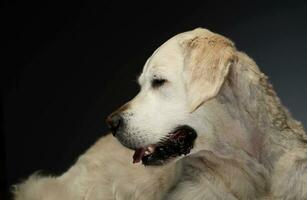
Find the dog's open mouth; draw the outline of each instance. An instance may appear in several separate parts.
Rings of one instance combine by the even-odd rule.
[[[133,158],[133,163],[137,163],[141,161],[145,165],[161,165],[172,158],[183,155],[189,154],[191,149],[193,148],[194,140],[196,139],[197,135],[194,129],[188,126],[180,126],[174,131],[168,134],[167,138],[156,144],[152,144],[141,148],[136,149]]]

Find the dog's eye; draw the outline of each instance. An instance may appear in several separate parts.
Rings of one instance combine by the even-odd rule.
[[[164,83],[166,83],[167,80],[165,79],[158,78],[160,79],[153,79],[151,83],[152,87],[155,88],[161,87]]]

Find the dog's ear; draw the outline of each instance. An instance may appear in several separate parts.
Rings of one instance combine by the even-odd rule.
[[[194,111],[204,103],[217,95],[228,74],[230,68],[233,63],[236,62],[235,49],[233,43],[229,40],[223,37],[218,35],[219,36],[204,37],[206,36],[197,36],[194,38],[186,41],[182,43],[184,50],[184,63],[183,76],[187,92],[187,97],[189,102],[190,108],[190,112]]]

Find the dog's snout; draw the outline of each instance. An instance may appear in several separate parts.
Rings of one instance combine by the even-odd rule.
[[[108,116],[106,121],[108,125],[111,130],[112,134],[115,136],[116,133],[120,126],[122,125],[123,121],[122,116],[118,113],[114,113],[109,116]]]

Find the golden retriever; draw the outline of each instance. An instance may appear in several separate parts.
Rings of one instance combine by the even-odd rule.
[[[141,90],[137,96],[108,117],[107,122],[114,136],[110,134],[102,138],[83,155],[78,160],[69,170],[59,177],[44,177],[34,174],[28,180],[14,188],[15,200],[161,200],[176,200],[225,199],[229,200],[242,199],[277,199],[298,200],[307,199],[307,138],[301,124],[293,118],[280,101],[266,77],[251,58],[236,49],[233,42],[223,36],[201,28],[175,35],[159,47],[147,61],[138,80]]]

